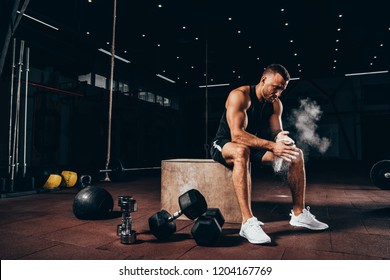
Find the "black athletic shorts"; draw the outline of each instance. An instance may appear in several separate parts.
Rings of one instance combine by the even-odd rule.
[[[210,148],[210,152],[212,159],[222,164],[231,169],[233,168],[233,164],[228,164],[225,160],[222,155],[222,149],[225,144],[232,141],[229,139],[218,139],[214,141],[213,141]],[[263,149],[252,149],[251,147],[250,159],[251,163],[254,163],[260,165],[263,157],[267,150]]]

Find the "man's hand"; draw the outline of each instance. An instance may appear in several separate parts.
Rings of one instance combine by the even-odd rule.
[[[296,159],[299,154],[299,149],[293,144],[286,145],[283,140],[282,141],[276,142],[272,150],[275,156],[279,157],[288,162],[290,162]]]
[[[295,141],[288,136],[289,132],[287,131],[280,131],[275,138],[275,142],[282,142],[287,145],[290,146],[294,145],[295,143]]]

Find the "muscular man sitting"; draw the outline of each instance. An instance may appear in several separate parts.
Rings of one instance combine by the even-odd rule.
[[[263,164],[271,164],[276,160],[282,160],[288,164],[288,174],[287,179],[292,195],[291,226],[305,227],[314,230],[324,230],[329,226],[317,220],[309,211],[309,207],[305,208],[306,178],[303,153],[296,147],[294,142],[283,129],[281,117],[283,109],[282,103],[279,97],[288,84],[290,76],[287,70],[281,64],[271,64],[264,71],[258,84],[251,86],[242,86],[232,90],[228,96],[218,130],[211,146],[211,155],[213,159],[232,169],[232,176],[234,189],[240,208],[242,216],[242,226],[239,234],[250,242],[256,244],[268,243],[272,240],[260,227],[264,224],[254,216],[251,207],[251,189],[249,168],[250,162],[259,162]]]

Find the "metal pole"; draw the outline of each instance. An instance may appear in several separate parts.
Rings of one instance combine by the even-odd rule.
[[[111,53],[111,67],[110,82],[109,103],[108,125],[108,133],[107,152],[107,156],[105,169],[108,169],[110,161],[111,139],[112,114],[112,106],[113,84],[114,68],[115,52],[115,43],[116,21],[116,5],[117,1],[115,0],[114,1],[113,22],[112,42]],[[109,177],[108,172],[106,172],[104,181],[110,181]]]
[[[12,133],[13,113],[13,95],[14,87],[15,67],[15,61],[16,43],[16,39],[14,38],[13,42],[13,46],[12,65],[11,79],[10,84],[11,82],[10,89],[10,105],[9,124],[9,143],[8,172],[9,177],[11,177],[11,170],[12,158],[13,158],[11,154],[12,148]]]
[[[21,41],[21,51],[20,49],[21,55],[21,62],[19,72],[20,70],[20,75],[18,79],[17,101],[17,111],[14,113],[17,113],[16,118],[16,140],[15,161],[15,174],[17,175],[19,172],[19,164],[20,158],[19,158],[20,138],[20,121],[21,109],[20,111],[21,95],[22,77],[21,77],[23,70],[23,65],[24,57],[23,59],[24,51],[24,41]]]
[[[206,59],[205,64],[206,79],[205,88],[205,143],[204,147],[205,151],[205,158],[207,159],[209,154],[209,150],[208,147],[209,147],[208,142],[208,42],[206,38],[205,49],[205,55]]]
[[[19,66],[17,94],[16,97],[16,101],[15,106],[16,104],[15,113],[14,133],[13,140],[13,156],[12,160],[11,177],[11,191],[13,191],[13,185],[15,177],[15,165],[17,165],[17,150],[18,148],[16,144],[17,144],[18,134],[19,130],[18,129],[19,122],[20,100],[21,75],[22,71],[23,62],[24,42],[22,39],[20,46]]]
[[[25,85],[25,92],[24,121],[23,141],[23,179],[26,175],[26,170],[27,166],[26,159],[26,148],[27,128],[27,119],[28,99],[28,90],[29,70],[29,55],[30,49],[26,47],[26,70],[25,68],[26,73],[25,80],[26,80]]]

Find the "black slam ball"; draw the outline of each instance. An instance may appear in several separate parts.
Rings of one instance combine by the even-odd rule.
[[[76,217],[83,220],[94,220],[108,218],[111,213],[113,209],[114,203],[113,199],[110,193],[106,190],[100,187],[94,186],[88,186],[77,193],[74,199],[73,206],[73,212]]]

